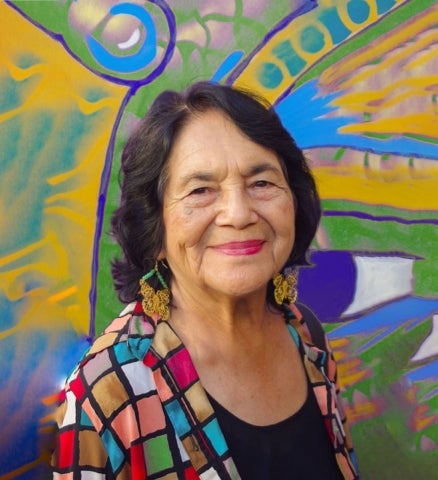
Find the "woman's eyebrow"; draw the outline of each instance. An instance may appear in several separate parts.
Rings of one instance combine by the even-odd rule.
[[[182,184],[185,185],[195,180],[198,181],[212,181],[214,178],[214,174],[211,172],[204,172],[200,171],[202,172],[195,172],[181,175],[180,179]]]
[[[250,169],[249,167],[247,174],[244,176],[251,176],[270,171],[276,173],[280,173],[282,172],[281,168],[278,168],[270,163],[263,163],[252,166]]]

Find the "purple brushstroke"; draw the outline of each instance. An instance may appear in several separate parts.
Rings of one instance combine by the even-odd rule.
[[[373,221],[382,222],[392,221],[406,225],[423,224],[428,225],[426,224],[438,225],[438,219],[431,218],[423,219],[407,219],[399,217],[393,216],[377,216],[362,212],[358,211],[343,211],[325,210],[323,212],[323,216],[330,217],[353,217],[358,218],[364,220],[369,220]]]

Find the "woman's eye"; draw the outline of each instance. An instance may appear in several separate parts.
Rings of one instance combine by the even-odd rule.
[[[271,185],[271,182],[269,182],[265,180],[259,180],[253,183],[255,184],[252,184],[256,187],[266,187]]]
[[[200,187],[193,189],[190,193],[190,195],[200,195],[204,194],[208,192],[208,187]]]

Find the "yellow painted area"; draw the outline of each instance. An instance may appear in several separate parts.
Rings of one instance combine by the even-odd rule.
[[[48,299],[49,302],[55,303],[69,297],[74,294],[77,293],[77,286],[73,286],[71,287],[66,289],[56,294],[50,296]]]
[[[346,410],[346,414],[351,426],[358,422],[375,417],[381,413],[381,407],[371,400],[359,404],[355,403],[353,407],[347,406]]]
[[[356,113],[377,113],[415,95],[422,95],[431,98],[434,91],[438,92],[438,85],[434,85],[438,82],[438,75],[427,75],[417,78],[409,77],[401,80],[395,79],[389,84],[384,85],[378,90],[355,91],[353,88],[349,93],[344,94],[332,102],[332,105],[343,107],[347,107],[349,111]]]
[[[339,130],[345,133],[352,133],[356,134],[369,133],[374,133],[378,134],[385,133],[407,134],[416,135],[423,137],[438,138],[438,118],[431,113],[418,113],[416,114],[406,114],[398,118],[396,123],[392,118],[380,119],[364,123],[347,125]]]
[[[413,426],[414,431],[419,432],[424,430],[432,425],[436,424],[438,420],[438,414],[431,411],[428,405],[422,404],[416,407],[411,418],[411,422]]]
[[[340,352],[335,352],[335,357],[338,363],[339,384],[342,389],[344,389],[350,386],[354,385],[371,376],[371,372],[368,368],[364,368],[363,363],[359,358],[343,357],[345,358],[341,359],[338,354]]]
[[[423,172],[421,178],[414,178],[404,174],[395,179],[394,171],[378,171],[366,170],[365,167],[351,166],[340,169],[336,167],[317,167],[313,169],[321,197],[324,199],[343,200],[347,199],[353,201],[361,202],[373,205],[383,205],[410,210],[436,210],[438,206],[438,167],[430,168],[429,173]]]
[[[0,257],[0,268],[17,260],[37,250],[43,246],[48,241],[47,237],[38,241],[12,253],[11,254]],[[5,212],[5,210],[2,211]]]
[[[21,217],[34,202],[41,202],[41,217],[35,231],[41,230],[41,238],[34,238],[26,245],[20,240],[19,247],[0,257],[0,292],[11,302],[20,301],[18,324],[0,331],[1,339],[37,322],[39,327],[64,328],[69,324],[82,334],[88,333],[90,307],[88,295],[91,287],[91,267],[98,195],[102,170],[111,133],[122,101],[128,88],[112,84],[94,74],[69,55],[63,46],[35,27],[1,1],[2,34],[0,38],[0,61],[1,75],[18,87],[21,96],[20,103],[0,114],[0,124],[16,120],[22,125],[16,162],[2,173],[1,185],[3,198],[14,198],[14,203],[3,205],[0,225],[3,235],[21,231],[19,225]],[[93,128],[74,135],[72,161],[66,168],[57,151],[60,132],[64,132],[70,115],[92,119]],[[45,143],[37,150],[26,151],[25,146],[35,144],[33,122],[43,115],[51,120],[50,132]],[[15,193],[13,179],[20,176],[19,167],[31,180],[28,184],[30,188]],[[38,193],[46,190],[48,195],[41,199]],[[52,161],[56,168],[46,168]]]
[[[325,70],[319,79],[322,91],[335,89],[341,93],[331,104],[344,114],[357,116],[360,120],[345,126],[340,130],[344,133],[362,133],[416,135],[432,139],[438,139],[438,111],[436,101],[438,93],[438,70],[436,66],[438,35],[436,28],[436,20],[438,13],[438,5],[413,18],[408,24],[396,28],[377,40]],[[375,59],[379,59],[377,63],[371,63]]]
[[[403,24],[387,32],[376,40],[360,49],[354,51],[351,55],[332,65],[322,72],[319,81],[322,86],[327,86],[334,83],[338,84],[343,88],[355,87],[376,72],[388,73],[393,65],[402,62],[401,66],[410,74],[407,79],[412,80],[413,74],[409,67],[413,60],[418,61],[417,53],[421,53],[421,64],[428,60],[436,59],[436,47],[433,48],[437,38],[436,25],[436,20],[438,13],[438,6],[435,6],[413,18],[408,25]],[[400,80],[400,74],[402,70],[398,70],[397,76],[391,77],[391,81],[378,86],[378,90]],[[379,59],[378,63],[373,64],[369,61]]]
[[[80,178],[81,175],[85,175],[86,173],[92,166],[95,161],[96,156],[102,155],[100,154],[107,149],[108,139],[107,132],[105,132],[99,137],[96,131],[88,143],[83,145],[78,154],[82,159],[80,163],[66,172],[47,178],[47,182],[51,185],[54,186],[74,178]],[[77,197],[74,201],[82,199],[84,194],[81,188],[77,190]],[[54,199],[55,195],[50,198]]]

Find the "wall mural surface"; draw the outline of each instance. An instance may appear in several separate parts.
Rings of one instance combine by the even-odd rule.
[[[438,444],[438,6],[434,0],[134,0],[86,0],[18,1],[0,2],[1,33],[0,38],[0,312],[0,479],[48,479],[53,425],[53,411],[62,382],[89,343],[122,308],[113,292],[108,262],[119,252],[108,234],[109,218],[118,200],[118,164],[122,145],[157,93],[167,88],[180,89],[197,80],[208,79],[221,83],[252,88],[269,99],[311,163],[323,201],[324,215],[310,255],[314,267],[300,270],[299,300],[311,306],[322,320],[335,350],[363,479],[427,479],[436,477]]]

